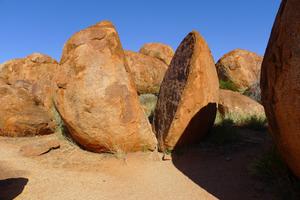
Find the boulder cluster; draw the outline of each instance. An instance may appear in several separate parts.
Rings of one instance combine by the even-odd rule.
[[[161,151],[171,150],[177,147],[198,142],[207,134],[214,123],[219,104],[223,106],[222,113],[224,118],[231,112],[242,114],[254,114],[247,109],[251,103],[258,107],[257,111],[263,112],[259,104],[238,93],[234,94],[235,103],[233,107],[230,99],[233,94],[219,90],[219,74],[209,48],[203,37],[196,31],[189,33],[183,40],[175,52],[170,46],[159,43],[148,43],[142,46],[139,52],[123,50],[117,31],[111,22],[104,21],[77,32],[65,43],[60,63],[46,55],[35,53],[22,59],[11,60],[0,65],[0,84],[1,98],[3,105],[0,109],[0,136],[29,136],[51,134],[57,132],[63,124],[68,135],[79,145],[84,149],[95,152],[129,152],[159,149]],[[223,60],[229,60],[236,59],[235,64],[240,60],[239,66],[252,66],[253,59],[247,59],[254,54],[243,50],[240,56],[231,57],[226,55],[218,62],[230,69],[234,68]],[[236,83],[240,82],[240,78],[231,78]],[[235,107],[248,107],[240,111]],[[255,63],[253,71],[258,70]]]
[[[0,65],[0,135],[13,137],[42,135],[55,133],[64,126],[67,134],[84,149],[95,152],[132,152],[158,149],[163,152],[198,142],[207,134],[214,124],[217,112],[224,119],[234,116],[233,120],[238,126],[240,118],[252,116],[263,117],[265,108],[272,134],[284,158],[297,175],[300,176],[300,69],[300,36],[299,32],[300,4],[297,0],[284,0],[277,16],[267,50],[264,58],[252,52],[240,49],[233,50],[222,57],[215,63],[205,39],[196,31],[189,33],[174,52],[170,46],[159,43],[147,43],[137,52],[123,50],[117,31],[111,22],[103,21],[76,33],[64,45],[60,63],[46,55],[35,53],[24,58],[11,60]]]

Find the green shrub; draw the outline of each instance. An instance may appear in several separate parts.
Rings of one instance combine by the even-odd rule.
[[[264,116],[260,116],[255,115],[251,116],[244,118],[242,123],[241,126],[243,128],[251,129],[252,130],[261,131],[266,130],[267,126],[267,118]]]
[[[144,111],[150,122],[151,123],[153,118],[154,112],[156,106],[157,100],[157,96],[156,96],[153,94],[142,94],[139,96],[139,100],[144,110]]]
[[[230,80],[224,81],[225,80],[220,80],[219,83],[220,89],[225,89],[239,92],[239,90],[237,86],[231,81]]]
[[[218,112],[216,118],[215,123],[216,125],[222,123],[223,120],[231,120],[235,127],[236,126],[240,128],[245,128],[258,131],[262,131],[266,130],[267,126],[267,121],[266,116],[261,114],[249,115],[243,115],[236,113],[228,113],[224,116]]]

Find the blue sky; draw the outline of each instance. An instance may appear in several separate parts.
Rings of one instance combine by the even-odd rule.
[[[35,52],[46,53],[59,61],[63,45],[72,34],[86,27],[106,19],[114,23],[119,33],[124,48],[136,51],[146,42],[162,42],[170,45],[175,49],[188,32],[195,30],[199,31],[206,39],[216,60],[227,52],[236,48],[241,48],[253,51],[261,55],[264,53],[274,20],[281,0],[253,0],[249,1],[243,0],[180,0],[152,0],[148,1],[138,0],[115,1],[110,0],[0,0],[0,63],[13,58],[20,58]]]

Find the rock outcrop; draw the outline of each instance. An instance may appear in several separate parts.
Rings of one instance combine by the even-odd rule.
[[[253,84],[260,80],[260,75],[261,65],[263,57],[260,56],[255,53],[248,51],[240,49],[236,49],[224,55],[216,64],[217,71],[219,79],[223,81],[228,81],[232,83],[239,91],[243,92]]]
[[[155,58],[145,55],[131,51],[125,51],[126,58],[131,75],[136,87],[139,94],[148,94],[146,93],[158,94],[160,86],[168,66],[166,64],[159,60]]]
[[[50,112],[53,105],[53,96],[55,92],[56,88],[54,83],[54,79],[58,64],[55,60],[48,56],[39,53],[35,53],[30,55],[25,58],[11,60],[1,65],[0,77],[7,80],[9,84],[15,85],[19,87],[22,87],[29,91],[30,95],[32,95],[37,103],[42,105]]]
[[[28,136],[43,135],[50,134],[55,132],[55,122],[51,118],[43,106],[37,104],[34,99],[30,94],[28,90],[8,84],[6,80],[0,78],[0,100],[1,104],[0,111],[0,135],[3,136],[17,137],[24,136]]]
[[[283,157],[289,166],[298,177],[300,177],[300,22],[300,1],[296,0],[283,0],[276,18],[269,41],[262,66],[261,79],[262,101],[265,108],[270,128],[273,138],[277,145]]]
[[[213,59],[209,48],[205,40],[201,37],[199,33],[194,31],[188,34],[178,47],[173,58],[162,83],[154,116],[154,129],[156,133],[161,151],[170,150],[182,145],[189,144],[197,142],[206,134],[213,124],[215,119],[219,94],[218,95],[219,88],[218,79]]]
[[[162,61],[166,64],[169,65],[174,55],[174,51],[173,51],[172,47],[169,46],[161,43],[147,43],[143,45],[139,51],[141,53],[158,59]]]
[[[222,119],[229,119],[233,121],[235,125],[241,125],[252,118],[261,119],[265,118],[265,115],[263,106],[257,102],[248,97],[241,94],[233,91],[220,89],[219,98],[218,110],[221,115]]]
[[[127,152],[143,150],[155,150],[157,142],[155,136],[151,131],[151,127],[140,105],[137,93],[129,74],[123,50],[117,33],[112,23],[104,21],[100,23],[78,32],[71,37],[65,45],[60,65],[60,75],[57,80],[58,88],[56,101],[56,105],[61,116],[72,138],[85,149],[96,152]]]

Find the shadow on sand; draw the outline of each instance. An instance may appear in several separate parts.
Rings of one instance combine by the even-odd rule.
[[[190,144],[199,142],[203,135],[203,130],[206,126],[198,123],[214,123],[205,118],[208,115],[215,112],[215,105],[209,104],[195,115],[180,139],[178,144],[175,148],[172,157],[172,161],[176,168],[179,170],[195,183],[216,197],[223,200],[233,200],[268,199],[273,199],[264,188],[264,187],[260,181],[256,180],[250,175],[249,170],[251,163],[255,158],[263,153],[266,145],[264,142],[255,144],[246,143],[234,145],[229,148],[230,150],[221,147],[208,147],[204,145],[194,144],[191,146],[182,145],[184,141]]]
[[[18,178],[12,178],[1,180],[0,181],[0,199],[3,200],[11,200],[17,197],[23,190],[25,186],[28,182],[28,179],[26,178],[20,177]]]

